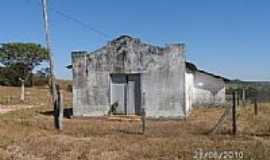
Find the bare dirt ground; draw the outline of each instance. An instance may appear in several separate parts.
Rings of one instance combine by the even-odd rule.
[[[215,124],[223,112],[224,108],[198,109],[194,109],[191,115],[185,120],[164,120],[160,121],[146,120],[146,130],[145,134],[141,134],[141,126],[140,121],[118,121],[101,118],[93,119],[64,119],[64,131],[56,131],[53,127],[53,119],[51,115],[52,108],[49,104],[49,93],[47,88],[27,88],[26,102],[22,105],[29,105],[33,108],[23,108],[6,113],[0,114],[0,159],[7,160],[11,159],[18,160],[80,160],[94,159],[101,160],[124,160],[129,159],[133,160],[142,159],[154,160],[158,159],[165,160],[174,160],[181,159],[183,160],[196,159],[195,155],[202,152],[207,153],[216,151],[220,154],[229,151],[233,151],[239,153],[243,153],[245,159],[264,160],[270,159],[270,104],[259,104],[259,115],[254,117],[252,105],[240,109],[237,116],[238,132],[236,136],[230,135],[230,123],[225,124],[220,134],[210,135],[207,134]],[[9,87],[0,87],[0,104],[5,105],[17,105],[21,103],[15,100],[19,97],[19,88]],[[71,93],[65,92],[65,100],[66,106],[71,106]],[[234,157],[229,159],[240,159]],[[13,101],[8,100],[13,98]]]
[[[19,105],[1,105],[0,103],[0,114],[3,113],[5,113],[18,110],[21,109],[26,109],[34,107],[31,105],[21,105],[23,104]]]

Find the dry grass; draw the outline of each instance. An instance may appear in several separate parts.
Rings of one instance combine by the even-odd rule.
[[[0,159],[5,159],[28,160],[34,159],[39,160],[49,160],[104,159],[104,160],[145,159],[153,160],[160,159],[181,159],[185,160],[192,159],[194,151],[200,148],[206,150],[217,150],[221,151],[226,150],[243,151],[246,159],[270,159],[270,118],[270,104],[260,104],[260,108],[259,115],[255,117],[251,105],[240,109],[238,117],[238,135],[234,136],[229,134],[230,130],[229,125],[225,125],[221,134],[211,135],[206,134],[215,124],[223,112],[223,108],[199,109],[195,109],[187,120],[176,121],[174,120],[162,121],[146,120],[146,134],[138,134],[141,130],[139,121],[112,121],[105,119],[64,119],[64,129],[61,133],[53,128],[53,118],[46,113],[52,109],[49,105],[49,94],[47,89],[27,88],[29,93],[26,97],[27,101],[24,105],[32,105],[34,108],[22,109],[0,115]],[[0,97],[12,95],[17,98],[18,88],[0,87]],[[71,94],[65,91],[66,105],[71,105]],[[13,105],[18,105],[14,102]]]

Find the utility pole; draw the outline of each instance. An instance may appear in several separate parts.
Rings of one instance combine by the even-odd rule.
[[[47,49],[49,53],[49,58],[50,74],[50,78],[51,86],[50,86],[53,103],[54,109],[54,113],[56,114],[59,108],[57,91],[56,90],[56,85],[54,71],[54,60],[52,51],[50,45],[49,31],[48,16],[48,4],[47,0],[42,0],[43,10],[43,15],[45,31],[45,35],[46,41]],[[58,130],[59,127],[57,126],[59,126],[57,122],[57,117],[56,115],[54,116],[55,120],[55,126]]]

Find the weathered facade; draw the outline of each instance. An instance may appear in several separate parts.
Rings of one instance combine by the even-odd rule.
[[[217,106],[224,105],[225,103],[226,96],[225,91],[225,82],[229,80],[226,78],[209,73],[198,69],[195,65],[190,63],[186,63],[187,69],[187,73],[193,75],[193,89],[192,106],[196,107],[211,106]]]
[[[73,83],[73,112],[74,116],[102,116],[106,115],[111,111],[112,107],[116,105],[116,113],[129,115],[140,114],[142,108],[145,108],[146,117],[159,118],[163,117],[168,118],[183,118],[189,111],[187,100],[186,89],[185,85],[186,81],[185,74],[186,70],[185,65],[184,44],[174,44],[163,47],[159,47],[144,43],[137,39],[127,36],[122,36],[110,42],[105,46],[91,53],[83,52],[72,52]]]

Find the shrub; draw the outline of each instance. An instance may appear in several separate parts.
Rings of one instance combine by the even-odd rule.
[[[72,92],[72,87],[73,89],[72,84],[68,84],[66,88],[66,91],[71,92]]]

